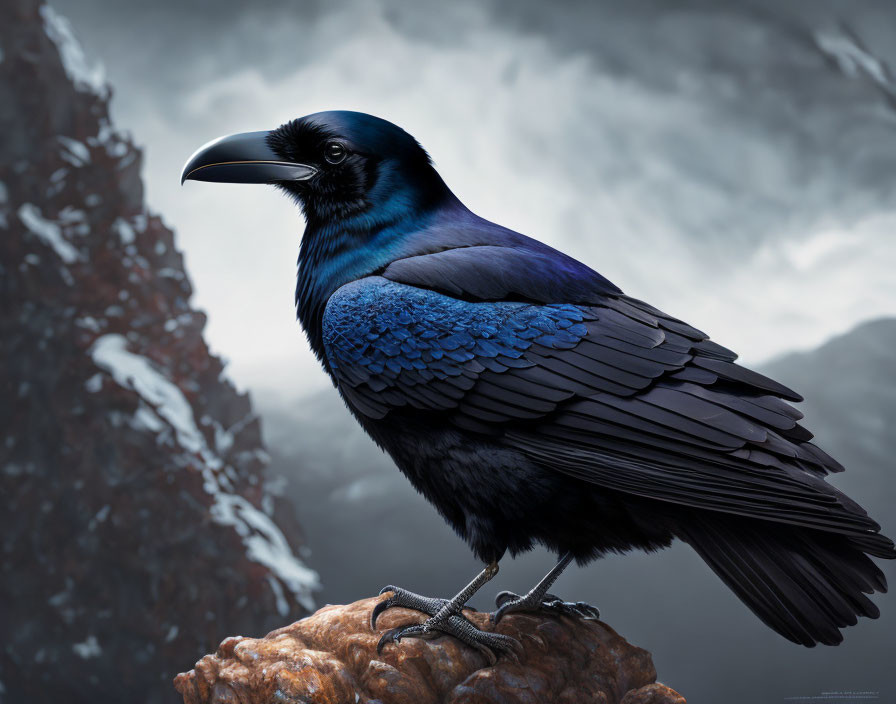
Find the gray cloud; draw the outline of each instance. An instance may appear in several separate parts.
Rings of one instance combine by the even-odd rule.
[[[317,109],[344,107],[378,113],[408,127],[432,152],[446,180],[469,205],[486,216],[557,245],[593,265],[623,288],[701,326],[753,362],[791,348],[809,347],[865,318],[894,310],[896,245],[889,235],[896,217],[889,175],[896,165],[893,110],[876,83],[860,71],[853,76],[818,46],[818,32],[842,33],[835,21],[845,15],[875,53],[895,18],[883,3],[729,3],[568,3],[563,9],[543,3],[292,3],[114,3],[107,0],[80,0],[66,7],[86,45],[103,59],[116,90],[114,113],[147,147],[146,174],[149,199],[177,228],[197,287],[197,302],[210,312],[209,336],[230,359],[236,379],[252,386],[289,383],[296,391],[326,385],[292,321],[291,293],[300,217],[288,204],[262,189],[177,186],[176,175],[187,155],[200,144],[222,133],[267,127]]]

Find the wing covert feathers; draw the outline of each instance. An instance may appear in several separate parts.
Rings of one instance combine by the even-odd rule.
[[[590,305],[467,300],[373,276],[342,287],[330,300],[325,313],[324,335],[328,362],[345,397],[358,412],[374,420],[406,412],[439,414],[438,422],[491,437],[522,452],[542,466],[615,491],[653,499],[668,504],[831,533],[873,555],[896,558],[892,545],[861,507],[822,479],[827,473],[842,471],[842,466],[810,442],[812,434],[798,423],[803,415],[787,403],[801,398],[795,391],[735,363],[736,354],[709,340],[704,333],[636,299],[609,293]]]

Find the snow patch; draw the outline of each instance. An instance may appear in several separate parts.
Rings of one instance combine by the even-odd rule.
[[[86,57],[80,44],[75,37],[68,21],[49,6],[45,4],[39,8],[44,21],[44,28],[47,35],[57,46],[63,66],[69,78],[78,90],[91,92],[102,97],[106,97],[107,93],[103,68],[98,64],[91,66]]]
[[[179,388],[165,377],[149,360],[128,350],[126,338],[114,333],[100,336],[89,349],[95,363],[110,374],[118,384],[136,392],[149,407],[140,407],[133,419],[154,430],[153,423],[161,418],[173,427],[178,442],[184,449],[200,455],[203,461],[202,471],[203,489],[214,499],[209,511],[213,520],[221,525],[232,527],[242,540],[248,558],[267,567],[292,593],[297,601],[310,611],[314,608],[312,592],[319,587],[319,576],[295,556],[282,532],[271,519],[242,496],[230,493],[232,484],[226,475],[224,463],[208,446],[197,425],[192,408]]]
[[[135,412],[131,423],[132,427],[138,430],[147,430],[155,433],[159,433],[166,427],[164,422],[147,406],[141,404],[141,407]]]
[[[136,235],[133,227],[125,220],[119,217],[113,223],[112,228],[118,235],[122,243],[126,245],[131,244],[135,241]]]
[[[310,611],[315,607],[311,592],[319,587],[319,578],[316,572],[305,566],[292,552],[283,534],[270,518],[241,496],[222,492],[211,472],[207,472],[205,488],[215,495],[216,502],[211,509],[212,516],[219,524],[232,526],[242,540],[247,549],[247,557],[269,568],[287,587],[304,607]]]
[[[94,332],[99,332],[101,329],[101,325],[96,319],[91,316],[83,316],[76,319],[75,324],[80,327],[90,330]]]
[[[281,584],[272,575],[268,575],[267,578],[268,583],[274,595],[277,610],[280,616],[284,618],[288,616],[289,612],[289,605],[287,601]]]
[[[60,151],[60,156],[67,162],[76,167],[81,167],[91,162],[89,150],[82,142],[60,134],[56,139],[63,145],[63,150]]]
[[[230,482],[223,473],[224,463],[209,448],[197,426],[193,410],[181,390],[159,372],[147,358],[127,350],[127,340],[121,335],[111,333],[98,338],[90,348],[90,354],[97,366],[108,372],[119,385],[136,392],[153,410],[135,414],[134,419],[151,427],[155,416],[162,418],[173,427],[178,443],[186,450],[199,454],[204,461],[202,470],[203,488],[215,500],[209,511],[215,523],[232,527],[242,539],[248,558],[268,568],[293,594],[298,602],[310,611],[315,607],[310,593],[320,587],[317,573],[305,566],[293,553],[282,532],[271,519],[241,496],[229,492]]]
[[[67,263],[72,263],[79,259],[79,254],[76,248],[64,239],[60,228],[57,224],[44,218],[39,208],[31,203],[25,203],[19,208],[18,213],[19,218],[29,231],[41,238],[44,242],[53,248],[61,259]]]
[[[223,456],[233,447],[234,441],[234,434],[224,429],[219,423],[215,422],[215,440],[216,450]]]
[[[59,608],[63,606],[70,598],[71,594],[69,588],[48,598],[47,603],[55,608]]]
[[[159,372],[147,358],[128,351],[126,338],[119,334],[106,334],[97,339],[89,350],[95,363],[110,374],[119,385],[134,391],[154,409],[155,413],[169,423],[174,429],[179,444],[188,451],[198,453],[207,448],[204,438],[196,425],[191,406],[179,388]],[[220,459],[209,457],[213,461],[220,466]]]
[[[80,657],[86,660],[95,657],[97,657],[103,652],[95,636],[89,635],[85,641],[81,643],[76,643],[72,645],[72,650]]]
[[[66,234],[74,234],[80,236],[89,235],[90,229],[85,212],[67,205],[59,213],[57,217],[57,221],[62,227]]]
[[[94,137],[88,138],[88,143],[92,146],[103,146],[110,157],[117,158],[121,158],[128,154],[129,150],[129,146],[125,139],[124,135],[112,127],[108,120],[103,118],[100,123],[98,134]],[[119,164],[120,169],[123,164]]]
[[[102,387],[102,373],[96,373],[87,380],[84,385],[85,389],[88,393],[96,393],[100,391]]]
[[[88,525],[88,531],[94,531],[99,523],[104,522],[110,514],[111,510],[111,506],[107,504],[100,509],[90,521]]]

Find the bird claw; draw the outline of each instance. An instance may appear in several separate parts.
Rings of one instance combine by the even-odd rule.
[[[572,616],[577,616],[585,620],[600,620],[600,612],[599,608],[584,601],[571,602],[565,601],[553,595],[549,594],[545,596],[542,608],[559,612],[560,613]]]
[[[380,595],[392,591],[392,596],[376,604],[371,614],[370,622],[371,630],[375,630],[378,617],[385,611],[394,607],[402,607],[407,608],[425,613],[432,617],[436,615],[449,601],[445,599],[426,597],[393,585],[388,585],[380,591]]]
[[[497,625],[503,617],[509,613],[517,612],[548,611],[552,613],[576,617],[586,620],[599,620],[600,612],[598,608],[585,602],[567,602],[552,594],[546,594],[539,598],[529,594],[521,596],[509,591],[502,591],[496,597],[497,610],[490,615],[490,620]]]
[[[378,655],[382,653],[383,648],[389,643],[399,643],[403,637],[419,637],[421,638],[429,636],[432,632],[423,628],[423,624],[417,624],[393,628],[385,632],[378,641],[376,649]]]
[[[378,617],[389,608],[398,607],[410,608],[427,614],[431,617],[422,624],[412,624],[390,629],[384,633],[378,641],[376,650],[379,655],[388,643],[398,643],[404,638],[432,638],[441,635],[450,635],[482,653],[492,666],[497,662],[497,658],[503,655],[518,663],[523,648],[517,639],[501,634],[483,631],[477,628],[461,613],[444,613],[443,609],[449,601],[445,599],[426,597],[389,584],[380,593],[392,592],[392,596],[377,603],[371,613],[371,629],[375,630]]]
[[[421,624],[414,624],[393,628],[384,633],[377,644],[377,654],[381,654],[384,647],[390,643],[398,643],[404,638],[417,638],[428,639],[445,635],[453,636],[464,644],[474,648],[483,654],[491,666],[495,665],[499,657],[504,656],[519,664],[519,656],[522,652],[522,645],[517,639],[510,636],[480,630],[461,615],[454,614],[442,620],[431,618]]]

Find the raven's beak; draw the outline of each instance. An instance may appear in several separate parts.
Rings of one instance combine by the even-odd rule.
[[[316,174],[318,169],[309,165],[285,161],[271,149],[267,142],[268,131],[233,134],[219,138],[203,146],[190,157],[183,170],[181,180],[182,185],[186,180],[233,183],[271,183],[285,181],[307,180]]]

